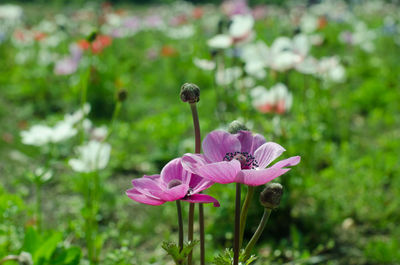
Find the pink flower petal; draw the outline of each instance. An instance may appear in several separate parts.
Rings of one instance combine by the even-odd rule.
[[[239,172],[234,182],[238,183],[242,183],[251,186],[257,186],[265,184],[289,171],[291,169],[271,168],[266,168],[268,169],[252,170],[243,170]]]
[[[184,171],[181,162],[181,158],[177,158],[172,160],[166,165],[165,165],[161,172],[160,177],[161,175],[161,179],[168,187],[168,183],[173,180],[178,180],[182,182],[183,183],[184,182],[183,178],[187,179],[189,173],[186,171]]]
[[[191,189],[192,189],[192,193],[197,193],[202,191],[208,188],[214,184],[214,182],[207,180],[195,174],[191,174],[191,176],[190,183],[188,184]]]
[[[134,189],[143,194],[147,196],[156,199],[160,199],[159,194],[163,192],[161,188],[158,184],[157,178],[158,180],[159,176],[160,175],[155,175],[151,176],[144,176],[143,178],[133,179],[132,182]],[[158,176],[158,178],[154,177]]]
[[[208,164],[201,167],[196,170],[196,174],[200,175],[202,177],[211,181],[223,184],[231,183],[234,182],[236,175],[240,172],[241,168],[240,162],[237,160],[233,160],[229,162],[225,161],[224,161],[216,163]]]
[[[207,164],[209,164],[208,163],[205,158],[202,154],[196,154],[186,153],[182,158],[182,165],[184,169],[189,171],[190,172],[195,173],[197,169]]]
[[[173,201],[178,200],[184,198],[187,194],[189,190],[189,186],[184,184],[182,184],[177,186],[176,186],[162,192],[163,193],[157,194],[161,197],[159,198],[166,201]]]
[[[240,143],[236,136],[224,131],[217,130],[212,132],[207,135],[202,144],[204,155],[210,162],[218,162],[222,161],[226,154],[230,152],[240,151]]]
[[[152,198],[149,197],[136,190],[135,188],[131,189],[126,191],[126,195],[133,200],[137,202],[146,204],[151,205],[160,205],[166,202],[164,201]]]
[[[285,150],[283,147],[276,143],[272,142],[267,142],[261,146],[256,150],[254,154],[255,158],[258,163],[260,169],[264,169],[266,167],[274,160],[282,154]]]
[[[136,190],[146,196],[153,199],[167,201],[172,201],[180,199],[186,196],[189,189],[189,185],[182,184],[169,188],[166,186],[160,186],[160,181],[156,179],[152,179],[144,177],[142,178],[132,180],[133,185]]]
[[[254,151],[259,147],[266,142],[264,137],[259,134],[257,134],[253,135],[250,131],[239,131],[236,135],[241,144],[241,152],[247,152],[254,155]]]
[[[281,168],[290,166],[294,166],[298,164],[300,162],[301,158],[300,156],[295,156],[287,159],[282,160],[274,164],[271,168]]]
[[[261,146],[266,143],[265,137],[260,134],[255,134],[253,137],[253,143],[251,152],[253,155],[255,151]]]
[[[184,199],[183,200],[183,201],[187,201],[191,203],[213,203],[214,208],[215,207],[219,207],[220,205],[218,201],[214,198],[211,196],[204,194],[194,194]]]

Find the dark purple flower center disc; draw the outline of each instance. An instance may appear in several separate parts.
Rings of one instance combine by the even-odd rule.
[[[258,167],[258,163],[255,159],[255,157],[247,152],[228,152],[223,159],[225,161],[231,161],[234,159],[238,160],[239,161],[241,165],[241,169],[253,169]]]
[[[168,189],[170,189],[177,186],[181,185],[182,183],[180,180],[175,179],[171,180],[168,184]]]

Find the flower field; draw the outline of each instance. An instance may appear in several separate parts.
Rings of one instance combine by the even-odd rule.
[[[227,0],[206,2],[140,1],[123,2],[13,1],[0,4],[0,264],[47,265],[135,265],[212,264],[219,265],[332,264],[400,264],[400,6],[398,1],[261,1]]]

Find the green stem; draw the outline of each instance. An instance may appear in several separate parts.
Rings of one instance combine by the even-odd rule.
[[[92,217],[91,219],[92,213],[92,199],[92,189],[90,183],[90,179],[89,174],[85,174],[81,177],[83,177],[85,182],[84,188],[85,200],[84,218],[85,220],[85,237],[87,250],[88,258],[91,264],[92,264],[93,258],[93,243],[92,222]]]
[[[38,181],[35,182],[36,194],[36,219],[37,228],[39,233],[41,232],[42,224],[42,209],[41,205],[42,197],[42,186],[40,182]]]
[[[111,125],[108,133],[104,140],[105,141],[109,138],[112,133],[114,129],[116,120],[120,112],[122,105],[123,104],[119,101],[117,101],[117,102],[114,109],[110,123]]]
[[[91,66],[90,62],[88,68],[86,71],[83,75],[81,81],[82,86],[81,91],[81,110],[84,115],[83,109],[84,111],[84,106],[87,100],[87,90],[89,82],[90,76]],[[81,145],[84,141],[84,130],[83,125],[84,117],[82,117],[80,124]]]
[[[191,242],[193,241],[193,231],[194,215],[195,205],[194,203],[190,203],[189,205],[188,228],[188,241]],[[188,256],[188,265],[191,265],[192,263],[192,251],[191,251]]]
[[[195,153],[200,153],[201,149],[201,141],[200,128],[198,114],[196,106],[196,103],[191,103],[190,105],[192,114],[194,130],[195,132]]]
[[[246,222],[249,206],[253,197],[255,188],[253,187],[255,186],[248,186],[248,190],[244,203],[242,207],[240,219],[240,229],[239,244],[239,248],[241,248],[243,240],[245,227],[246,226]]]
[[[266,225],[272,210],[267,208],[265,208],[264,211],[262,218],[258,227],[256,231],[251,239],[245,249],[245,253],[244,255],[246,261],[250,256],[250,254],[255,245],[260,237]]]
[[[235,209],[235,219],[234,238],[234,246],[233,250],[234,252],[234,256],[233,265],[238,265],[239,263],[239,257],[240,247],[239,243],[240,225],[240,214],[241,194],[241,185],[240,183],[236,183],[236,190]]]
[[[199,222],[200,244],[200,263],[201,265],[205,265],[205,239],[204,218],[204,208],[202,203],[199,203]],[[194,130],[195,134],[195,153],[200,153],[201,151],[201,142],[200,127],[198,114],[196,106],[196,103],[191,103],[190,105],[192,114]],[[192,252],[191,251],[189,255],[188,264],[190,265],[191,263]],[[191,226],[194,226],[192,222]],[[193,227],[191,228],[193,232]]]
[[[90,220],[91,218],[92,232],[93,230],[92,239],[93,237],[92,250],[93,255],[92,260],[93,264],[97,264],[98,256],[96,248],[96,244],[95,244],[98,231],[98,227],[97,216],[99,209],[99,203],[100,199],[99,195],[100,183],[100,177],[97,170],[92,174],[93,185],[92,188],[93,188],[92,193],[92,204],[91,215]]]
[[[204,211],[203,204],[201,203],[199,203],[199,223],[200,241],[200,257],[201,265],[205,265],[205,238],[204,219]]]
[[[183,248],[184,233],[183,235],[183,224],[182,211],[181,207],[180,200],[177,200],[176,202],[178,218],[179,238],[179,247],[181,252]]]

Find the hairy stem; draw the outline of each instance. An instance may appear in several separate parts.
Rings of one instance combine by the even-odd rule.
[[[188,241],[191,242],[193,241],[193,231],[194,215],[195,205],[194,203],[190,203],[189,205],[188,228]],[[192,251],[191,251],[188,256],[188,263],[186,264],[191,265],[192,263]]]
[[[271,213],[271,209],[265,208],[264,211],[262,218],[258,227],[256,231],[251,239],[245,249],[245,260],[247,260],[250,256],[251,252],[261,235],[266,225],[268,220]]]
[[[199,221],[200,239],[200,257],[201,265],[205,265],[205,238],[204,219],[204,210],[203,205],[201,202],[199,205]]]
[[[177,200],[176,202],[178,218],[179,240],[179,246],[181,252],[183,248],[184,235],[183,230],[183,223],[182,212],[180,200]]]
[[[255,188],[252,186],[248,186],[248,190],[244,203],[242,207],[240,219],[240,229],[239,244],[239,248],[241,248],[243,240],[246,222],[249,206],[253,197]]]
[[[236,183],[236,190],[235,209],[235,218],[234,237],[234,246],[233,250],[234,252],[234,256],[233,265],[238,265],[239,261],[239,256],[240,248],[239,244],[240,224],[240,214],[241,194],[241,185],[240,183]]]
[[[200,263],[201,265],[205,265],[205,239],[204,218],[204,208],[202,203],[199,203],[199,216],[200,248]],[[200,153],[201,151],[201,142],[200,127],[198,114],[197,110],[196,103],[191,103],[190,105],[192,114],[194,130],[195,134],[195,153]],[[190,262],[191,262],[192,252],[189,255],[190,258]],[[191,263],[187,263],[190,265]],[[193,222],[192,225],[193,226]]]

